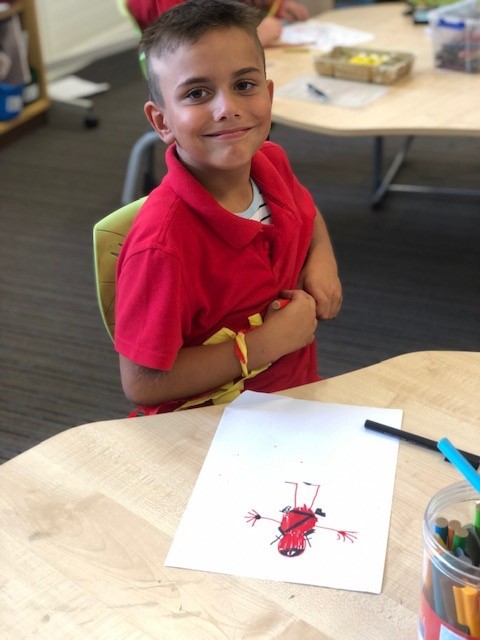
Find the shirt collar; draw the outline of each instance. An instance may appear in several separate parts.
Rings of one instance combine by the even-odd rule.
[[[241,248],[247,245],[260,233],[265,233],[267,225],[258,222],[244,219],[233,214],[222,207],[213,197],[193,176],[181,163],[176,153],[176,145],[174,144],[167,149],[165,158],[168,170],[166,179],[173,190],[188,206],[194,214],[198,214],[223,240],[235,248]],[[265,169],[263,165],[268,164],[271,172],[272,167],[268,160],[257,152],[252,160],[252,177],[261,188],[264,196],[262,175]]]

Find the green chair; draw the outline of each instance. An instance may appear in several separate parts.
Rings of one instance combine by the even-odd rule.
[[[95,224],[93,231],[94,272],[99,309],[106,329],[112,340],[114,336],[115,322],[115,303],[116,271],[117,259],[125,238],[140,208],[146,199],[146,196],[128,204],[113,212]]]

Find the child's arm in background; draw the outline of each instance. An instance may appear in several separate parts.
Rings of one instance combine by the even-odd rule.
[[[304,290],[314,298],[316,303],[316,315],[319,320],[327,320],[336,317],[340,310],[342,303],[342,288],[338,273],[337,264],[327,228],[323,218],[317,208],[317,215],[314,222],[314,228],[310,248],[299,279],[298,287]]]
[[[266,16],[257,27],[257,34],[263,47],[266,47],[280,38],[283,26],[281,21],[279,18],[275,17]]]
[[[278,18],[284,19],[290,22],[307,20],[309,17],[309,12],[307,8],[299,2],[295,0],[284,0],[281,4],[278,13],[276,14]]]
[[[153,405],[174,400],[192,397],[218,387],[241,376],[241,365],[235,353],[234,341],[230,340],[219,344],[188,347],[181,349],[171,370],[163,372],[143,367],[120,355],[120,372],[124,393],[131,402],[138,405]],[[273,301],[265,315],[264,324],[244,336],[248,352],[248,371],[256,370],[277,360],[281,357],[304,347],[315,339],[315,331],[317,323],[314,299],[303,290],[282,291],[282,297],[290,299],[290,303],[284,308],[276,310]]]

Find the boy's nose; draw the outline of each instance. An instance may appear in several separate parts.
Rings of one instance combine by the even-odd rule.
[[[234,96],[225,92],[223,92],[218,94],[215,101],[214,112],[214,116],[216,120],[226,119],[238,117],[240,116],[240,111]]]

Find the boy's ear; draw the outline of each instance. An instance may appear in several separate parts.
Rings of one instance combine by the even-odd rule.
[[[169,128],[165,118],[164,109],[152,101],[148,101],[144,107],[144,111],[147,118],[153,128],[158,134],[160,138],[164,143],[169,144],[173,143],[175,140],[174,135]]]
[[[273,80],[267,79],[267,87],[269,93],[270,99],[270,101],[273,102],[274,86]]]

